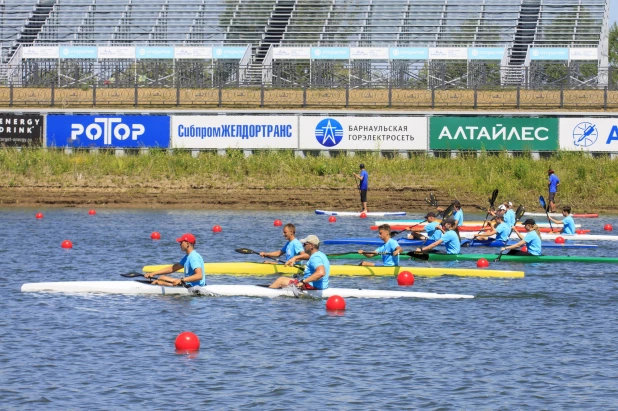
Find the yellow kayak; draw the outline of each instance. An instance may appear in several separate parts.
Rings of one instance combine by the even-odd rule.
[[[331,265],[330,274],[334,276],[395,276],[403,271],[408,271],[417,276],[432,277],[446,275],[493,278],[524,278],[524,271],[509,271],[482,269],[475,269],[440,267],[404,267],[400,266],[394,267],[370,267],[354,265]],[[206,274],[247,275],[255,276],[260,275],[295,274],[301,272],[299,268],[285,266],[281,264],[270,264],[251,262],[223,262],[219,263],[205,263]],[[168,265],[151,265],[143,267],[143,272],[150,273],[172,265]]]

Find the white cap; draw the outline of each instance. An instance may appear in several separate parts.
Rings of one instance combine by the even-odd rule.
[[[509,201],[508,204],[509,207],[512,207],[513,205],[513,203]]]
[[[302,244],[309,243],[318,246],[320,242],[319,238],[317,236],[313,235],[310,235],[305,238],[300,240],[300,241]]]
[[[503,204],[501,204],[498,208],[498,210],[505,210],[507,209],[505,205]]]

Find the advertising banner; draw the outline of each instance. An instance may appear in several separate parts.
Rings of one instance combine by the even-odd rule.
[[[350,49],[347,47],[311,47],[311,58],[316,60],[320,59],[331,60],[350,60]]]
[[[32,47],[22,47],[22,58],[27,59],[55,59],[59,58],[59,46],[34,46]]]
[[[43,142],[43,115],[24,114],[0,113],[0,147],[23,147],[42,146]]]
[[[504,56],[505,52],[505,48],[499,47],[477,47],[473,48],[468,48],[468,60],[502,60]]]
[[[426,47],[413,48],[403,47],[392,47],[389,49],[390,59],[395,60],[427,60],[429,57],[429,49]]]
[[[335,117],[307,116],[300,118],[300,149],[315,150],[352,150],[356,151],[367,150],[427,150],[427,117],[351,117],[341,116]]]
[[[97,59],[97,47],[93,46],[76,47],[64,46],[60,46],[60,59]]]
[[[164,116],[84,115],[47,115],[47,147],[96,147],[119,148],[131,148],[150,147],[169,148],[170,116]]]
[[[178,47],[178,46],[174,48],[174,59],[212,59],[212,47]]]
[[[429,48],[429,60],[468,60],[468,52],[466,47],[461,47],[457,48],[453,47],[442,47],[438,48]]]
[[[513,151],[552,151],[558,148],[558,118],[478,117],[430,117],[430,133],[429,150],[477,150],[500,151],[504,150]]]
[[[201,149],[224,149],[228,148],[247,149],[298,149],[298,129],[296,116],[172,116],[171,121],[172,127],[171,142],[172,148]]]
[[[598,52],[598,48],[594,47],[595,48],[569,48],[569,60],[597,60],[599,57]]]
[[[580,150],[594,152],[618,152],[618,118],[560,118],[560,148],[564,150]]]
[[[136,47],[136,59],[174,59],[174,47]]]
[[[569,60],[569,48],[530,48],[530,60]]]
[[[273,47],[273,59],[289,60],[296,59],[301,59],[308,60],[311,58],[310,47]]]
[[[248,47],[214,47],[212,53],[214,59],[232,59],[239,60],[243,58],[246,51]]]
[[[389,48],[383,47],[350,47],[350,59],[364,59],[389,60]]]
[[[99,46],[97,50],[99,59],[135,59],[135,46]]]

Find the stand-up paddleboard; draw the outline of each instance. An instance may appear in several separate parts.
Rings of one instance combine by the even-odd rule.
[[[344,211],[335,211],[315,210],[316,215],[349,216],[353,216],[360,217],[361,212]],[[407,213],[403,211],[397,211],[395,212],[369,212],[365,213],[367,217],[393,216],[403,216]]]
[[[359,245],[366,245],[379,246],[384,244],[382,240],[378,238],[348,238],[344,239],[325,240],[324,245],[350,245],[354,244]],[[500,241],[495,241],[462,239],[461,244],[464,247],[501,247],[505,246],[504,242]],[[573,243],[559,244],[547,241],[542,243],[542,248],[566,248],[570,249],[585,248],[598,248],[598,245],[586,244],[571,244]],[[419,240],[404,239],[396,239],[399,245],[403,247],[410,246],[417,246],[428,245],[432,242]],[[519,238],[508,241],[506,245],[513,245],[519,242]]]

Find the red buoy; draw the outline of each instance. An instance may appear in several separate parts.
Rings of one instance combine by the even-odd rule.
[[[275,227],[279,227],[282,226],[282,221],[278,219],[276,219],[273,224]]]
[[[559,236],[555,239],[555,243],[558,244],[563,244],[565,243],[565,239],[563,237]]]
[[[345,300],[341,297],[337,295],[333,295],[327,299],[326,305],[326,309],[329,310],[345,310],[346,305]]]
[[[399,286],[411,286],[413,285],[415,280],[414,276],[411,272],[407,271],[403,271],[399,273],[397,277],[397,281]]]
[[[37,213],[35,216],[36,219],[41,219],[45,216],[41,213]]]
[[[188,351],[197,351],[200,347],[200,343],[199,339],[195,334],[191,332],[186,331],[181,333],[177,336],[175,342],[175,346],[177,350]]]
[[[605,224],[604,229],[606,231],[612,231],[613,229],[612,225],[610,224]]]
[[[336,217],[334,216],[330,216],[328,220],[331,223],[333,223],[337,221]]]
[[[521,247],[520,251],[524,252],[528,252],[527,246],[525,245]]]
[[[364,219],[367,218],[367,214],[364,212],[363,211],[360,215],[360,218]]]
[[[96,211],[94,209],[90,209],[92,210],[89,210],[88,214],[91,215],[96,215]]]
[[[161,237],[160,233],[155,231],[156,232],[152,232],[150,238],[153,240],[160,240],[161,238]]]
[[[212,230],[214,233],[218,233],[222,232],[222,230],[221,226],[217,225],[216,225],[214,226],[213,226]]]
[[[62,248],[67,249],[71,249],[73,246],[72,242],[69,240],[64,240],[61,245]]]
[[[477,260],[477,264],[476,264],[478,268],[485,268],[489,267],[489,263],[487,259],[483,258],[479,258],[481,259]]]

